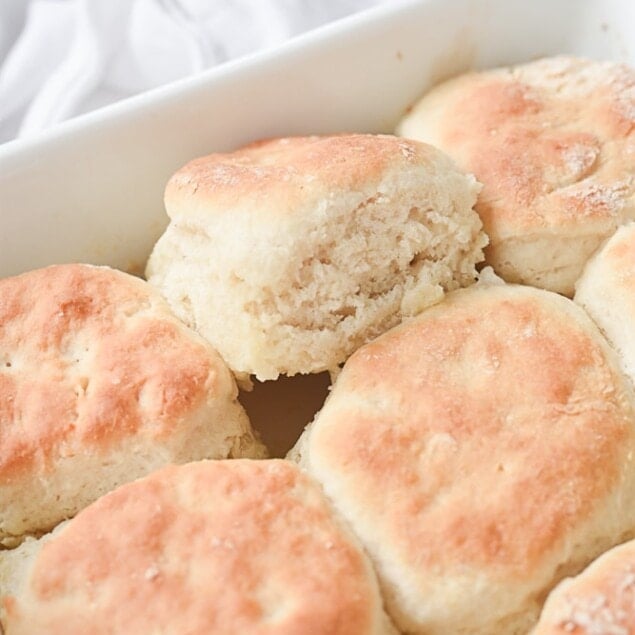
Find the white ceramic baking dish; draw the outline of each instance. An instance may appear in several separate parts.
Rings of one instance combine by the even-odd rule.
[[[345,131],[390,132],[407,107],[434,82],[469,68],[506,64],[558,53],[573,53],[599,59],[635,61],[635,3],[630,0],[410,0],[391,3],[306,34],[277,49],[237,61],[62,124],[38,138],[0,145],[0,277],[52,263],[78,261],[109,265],[140,272],[152,246],[167,223],[162,204],[163,186],[171,173],[190,158],[213,151],[226,150],[258,138],[280,135]],[[323,397],[327,382],[322,378],[307,388],[313,400],[303,397],[304,387],[295,382],[285,396],[254,394],[246,399],[253,418],[271,421],[283,419],[303,424]],[[280,453],[297,433],[289,425],[275,427],[270,443]]]

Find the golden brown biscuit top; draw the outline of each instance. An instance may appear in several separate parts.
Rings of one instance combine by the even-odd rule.
[[[83,265],[59,265],[0,280],[0,478],[9,479],[28,468],[51,469],[55,461],[66,456],[103,449],[123,437],[139,434],[155,438],[170,434],[182,418],[203,404],[203,400],[218,392],[228,398],[233,388],[223,362],[211,348],[177,321],[157,292],[140,280],[108,268]]]
[[[477,208],[489,235],[494,239],[545,228],[569,226],[584,234],[593,223],[603,223],[617,216],[635,214],[635,70],[616,63],[599,63],[567,57],[555,57],[520,66],[463,75],[432,90],[402,124],[401,133],[424,139],[446,151],[464,168],[474,173],[484,186]]]
[[[628,342],[632,332],[632,320],[635,313],[635,223],[628,223],[618,229],[588,263],[584,273],[577,283],[576,300],[589,310],[594,318],[606,333],[625,359],[629,356],[629,346]],[[626,368],[631,367],[632,362],[626,361]]]
[[[546,605],[541,620],[531,635],[628,635],[635,632],[635,542],[632,541],[613,549],[603,555],[578,576],[561,584],[551,595]]]
[[[423,574],[431,571],[486,570],[488,575],[526,579],[581,521],[588,517],[619,483],[624,466],[624,454],[634,435],[631,406],[624,382],[612,362],[608,362],[599,335],[574,304],[556,295],[522,287],[491,287],[458,291],[436,306],[358,350],[346,364],[327,403],[315,422],[307,451],[313,473],[337,490],[339,503],[373,529],[373,540],[388,554],[384,562],[404,562]]]
[[[623,287],[625,291],[631,291],[635,292],[635,223],[631,223],[620,228],[611,238],[606,244],[604,248],[598,253],[597,258],[602,261],[603,266],[607,267],[612,273],[612,278],[609,282],[617,286]]]
[[[342,190],[358,190],[378,184],[387,170],[416,166],[432,168],[437,161],[456,171],[451,161],[437,150],[425,144],[388,135],[342,134],[343,135],[281,138],[257,142],[231,153],[210,155],[193,160],[177,171],[167,184],[165,195],[166,210],[171,218],[198,212],[207,213],[241,209],[241,204],[280,213],[297,212],[305,201],[332,197]]]
[[[30,624],[33,633],[76,635],[89,633],[150,633],[160,624],[162,633],[201,635],[221,633],[348,635],[371,632],[371,622],[379,612],[378,592],[363,555],[342,532],[318,487],[291,464],[280,460],[262,461],[234,460],[201,462],[165,468],[145,478],[117,489],[83,511],[41,549],[29,582],[28,599],[22,602],[10,597],[6,603],[9,626]]]

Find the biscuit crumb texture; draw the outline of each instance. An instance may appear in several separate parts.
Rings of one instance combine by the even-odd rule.
[[[255,144],[232,154],[207,156],[189,163],[172,178],[166,189],[166,209],[173,220],[148,261],[147,279],[163,293],[178,316],[212,342],[236,374],[255,374],[259,380],[336,369],[356,348],[404,319],[439,301],[446,291],[471,284],[477,277],[475,266],[487,241],[473,207],[480,187],[472,176],[462,173],[444,154],[427,145],[384,135],[346,135],[331,137],[286,138]]]
[[[179,322],[161,296],[146,282],[109,268],[84,265],[59,265],[0,280],[0,545],[15,546],[27,536],[45,532],[115,487],[170,463],[181,463],[197,459],[262,456],[265,450],[252,432],[246,413],[237,400],[237,388],[228,367],[205,340]]]

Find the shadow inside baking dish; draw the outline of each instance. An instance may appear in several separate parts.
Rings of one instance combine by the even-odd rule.
[[[252,392],[241,391],[239,399],[247,412],[253,427],[258,431],[273,457],[284,457],[293,446],[307,424],[311,422],[315,414],[322,406],[326,398],[330,384],[330,377],[328,372],[312,375],[299,375],[292,377],[281,377],[274,381],[261,382],[255,381]]]

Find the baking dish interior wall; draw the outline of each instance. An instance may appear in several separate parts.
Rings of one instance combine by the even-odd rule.
[[[167,223],[162,202],[163,186],[171,173],[190,158],[216,150],[226,150],[258,138],[280,135],[350,131],[390,132],[405,110],[429,84],[471,67],[484,67],[564,52],[633,62],[635,5],[628,0],[421,0],[393,3],[350,18],[301,37],[280,48],[239,61],[67,122],[32,140],[21,140],[0,146],[0,277],[55,263],[77,261],[107,264],[135,272],[141,271],[148,253]]]

